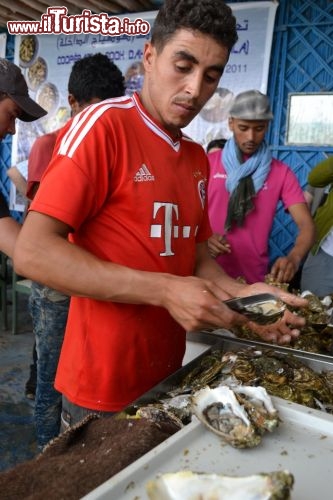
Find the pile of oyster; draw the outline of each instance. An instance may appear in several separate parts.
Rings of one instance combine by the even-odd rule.
[[[169,399],[164,400],[165,404],[171,405],[175,404],[178,408],[179,415],[185,415],[188,395],[208,385],[213,388],[222,385],[240,384],[264,387],[270,395],[276,396],[314,408],[321,409],[327,407],[327,411],[331,412],[331,408],[333,401],[333,383],[329,381],[331,372],[318,373],[295,356],[281,353],[269,348],[247,347],[236,351],[223,352],[223,349],[214,349],[202,357],[191,371],[185,375],[179,384],[168,392]]]
[[[228,378],[235,379],[240,383],[253,386],[260,385],[266,389],[269,394],[313,408],[322,410],[333,414],[333,390],[329,372],[318,373],[291,354],[287,355],[282,354],[270,349],[262,349],[248,348],[233,352],[228,352],[222,355],[222,362],[226,363],[223,367],[222,372],[223,376]]]
[[[190,422],[194,415],[209,429],[233,447],[240,448],[250,448],[258,445],[267,431],[272,433],[279,424],[279,416],[270,397],[275,396],[300,404],[333,414],[333,372],[324,372],[318,373],[291,354],[283,354],[270,349],[259,349],[252,346],[235,351],[223,352],[223,349],[212,349],[200,358],[190,372],[167,392],[159,394],[158,399],[140,407],[136,406],[128,409],[135,418],[146,418],[168,425],[174,432]]]
[[[161,474],[156,479],[149,481],[146,485],[146,490],[150,500],[224,500],[227,498],[237,500],[278,500],[288,500],[294,481],[293,475],[287,471],[276,471],[248,476],[238,477],[219,474],[198,473],[186,470],[177,472]]]

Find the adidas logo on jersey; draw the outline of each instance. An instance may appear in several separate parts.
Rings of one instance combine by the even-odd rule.
[[[142,165],[135,175],[134,177],[134,181],[137,182],[143,182],[150,181],[154,181],[155,179],[154,175],[151,174],[149,170],[145,164],[142,164]]]

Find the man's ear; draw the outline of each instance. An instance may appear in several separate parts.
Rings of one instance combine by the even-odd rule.
[[[234,129],[233,124],[234,126],[233,119],[234,118],[230,117],[229,116],[228,121],[229,128],[232,132]]]
[[[79,105],[77,101],[73,95],[72,94],[68,94],[68,102],[70,106],[71,110],[71,116],[74,116],[79,110]]]
[[[156,50],[152,44],[150,43],[152,42],[147,42],[144,47],[143,59],[142,61],[146,72],[150,72],[152,66],[153,60],[155,56]]]

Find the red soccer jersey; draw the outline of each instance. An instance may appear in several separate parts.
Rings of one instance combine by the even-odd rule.
[[[72,120],[58,139],[54,157],[47,171],[31,208],[65,222],[75,230],[69,239],[102,259],[140,270],[169,273],[185,276],[194,274],[195,244],[208,239],[211,233],[205,200],[208,171],[208,162],[203,148],[185,136],[175,140],[148,115],[137,96],[116,98],[90,106]],[[93,409],[107,411],[118,411],[180,367],[185,349],[185,333],[164,308],[146,305],[123,304],[73,297],[56,379],[56,388],[76,404]]]

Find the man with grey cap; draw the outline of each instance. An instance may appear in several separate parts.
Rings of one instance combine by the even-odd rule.
[[[47,114],[47,112],[33,100],[29,96],[26,82],[20,68],[6,59],[0,57],[0,142],[4,139],[7,134],[15,134],[15,121],[17,118],[28,122],[33,121]],[[11,218],[6,199],[0,191],[0,250],[10,256],[12,255],[16,239],[21,226],[16,220]]]
[[[208,188],[209,214],[213,235],[209,240],[210,253],[227,273],[235,278],[242,277],[249,283],[263,281],[267,273],[271,273],[272,278],[278,282],[289,282],[295,274],[300,264],[313,244],[315,232],[314,224],[300,185],[295,175],[287,165],[272,157],[270,150],[265,140],[265,136],[269,123],[273,116],[267,96],[256,90],[249,90],[236,95],[230,110],[229,127],[234,135],[227,141],[223,150],[208,154],[211,169]],[[298,234],[293,246],[287,255],[278,258],[269,271],[268,241],[279,200],[283,203],[285,210],[289,212],[298,228]]]

